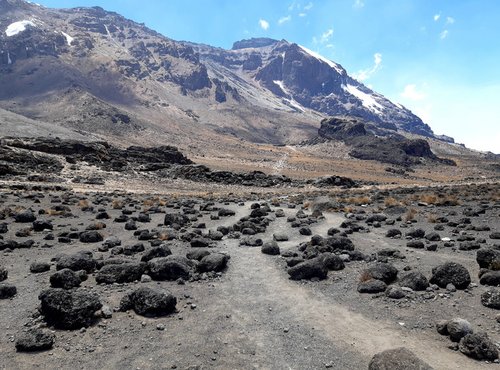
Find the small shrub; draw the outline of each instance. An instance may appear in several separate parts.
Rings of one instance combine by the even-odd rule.
[[[406,222],[414,220],[416,215],[418,213],[416,209],[412,208],[410,208],[406,213],[404,219]]]
[[[365,271],[362,272],[359,277],[359,281],[360,283],[368,281],[373,279],[373,277],[370,273],[370,272],[365,270]]]
[[[400,204],[402,203],[393,197],[389,197],[384,200],[384,204],[386,207],[390,207],[402,205]]]
[[[429,214],[427,217],[427,221],[430,223],[437,223],[438,217],[436,214]]]

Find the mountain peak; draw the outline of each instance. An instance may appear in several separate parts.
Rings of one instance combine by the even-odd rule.
[[[249,39],[246,39],[234,42],[233,45],[232,50],[235,50],[249,48],[260,48],[268,46],[273,45],[279,42],[279,41],[274,39],[268,38],[253,38]]]

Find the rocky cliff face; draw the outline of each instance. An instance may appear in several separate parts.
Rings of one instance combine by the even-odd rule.
[[[320,119],[325,116],[338,114],[354,116],[370,122],[384,132],[404,131],[433,137],[432,130],[408,110],[391,102],[350,77],[344,68],[299,45],[283,40],[279,41],[265,38],[237,41],[231,50],[171,40],[144,26],[101,8],[49,9],[21,0],[0,0],[0,108],[37,120],[52,122],[86,133],[98,134],[105,138],[124,136],[137,131],[149,132],[152,138],[168,137],[176,145],[183,145],[186,139],[205,141],[207,137],[216,138],[222,136],[235,137],[254,142],[280,143],[299,142],[315,135]]]
[[[426,136],[434,136],[431,128],[409,110],[390,101],[352,78],[342,66],[302,46],[283,40],[279,41],[265,38],[237,41],[231,50],[225,50],[194,46],[200,53],[202,60],[209,60],[215,63],[210,66],[216,70],[218,64],[244,75],[245,79],[254,80],[277,96],[281,98],[298,111],[309,109],[328,115],[347,115],[356,116],[376,123],[379,127],[389,130],[401,130]]]

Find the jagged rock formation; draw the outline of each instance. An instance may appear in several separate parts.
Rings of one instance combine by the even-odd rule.
[[[432,151],[428,142],[423,139],[409,139],[399,134],[395,133],[381,137],[376,135],[378,130],[373,130],[373,124],[362,120],[350,117],[334,117],[322,120],[320,129],[318,131],[319,137],[328,140],[341,140],[351,147],[350,155],[355,158],[366,160],[372,160],[404,166],[409,166],[422,163],[423,160],[437,161],[444,164],[455,165],[452,160],[438,158]]]

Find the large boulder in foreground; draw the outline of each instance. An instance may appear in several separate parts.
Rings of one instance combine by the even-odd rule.
[[[39,351],[48,350],[52,348],[55,340],[55,335],[50,331],[46,329],[34,328],[26,332],[20,334],[16,340],[15,345],[17,352],[32,352]]]
[[[138,314],[144,316],[149,316],[154,317],[167,315],[174,312],[176,308],[177,299],[168,291],[159,291],[146,287],[142,287],[128,294],[122,298],[120,305],[120,310],[125,311],[132,309]]]
[[[403,347],[384,351],[373,356],[373,357],[369,364],[368,369],[371,370],[434,370],[431,366],[417,357],[413,352]]]
[[[197,267],[199,272],[218,272],[222,271],[226,268],[228,260],[230,259],[230,256],[222,253],[212,253],[202,258],[200,262]]]
[[[328,269],[326,266],[322,257],[315,257],[317,258],[310,259],[300,263],[288,269],[288,274],[290,275],[290,279],[294,280],[309,279],[315,278],[320,279],[325,279],[328,273]]]
[[[421,272],[417,271],[412,271],[403,276],[399,281],[399,285],[403,287],[408,287],[415,291],[424,291],[429,286],[429,282],[427,278]]]
[[[125,263],[121,264],[111,264],[103,266],[97,273],[95,278],[97,283],[100,284],[127,283],[136,281],[140,281],[142,275],[145,271],[146,265],[145,263]]]
[[[40,311],[48,324],[60,329],[77,329],[90,326],[95,320],[95,312],[101,309],[102,305],[97,294],[81,289],[76,289],[71,291],[58,288],[50,288],[41,292],[39,296],[41,303]]]
[[[387,263],[375,263],[367,268],[362,274],[377,280],[380,280],[387,284],[394,282],[397,278],[398,272],[397,268],[391,264]]]
[[[95,270],[96,266],[96,262],[91,251],[80,251],[72,255],[64,255],[57,261],[56,268],[57,270],[61,270],[65,268],[75,271],[85,270],[87,273],[91,273]]]
[[[188,259],[172,258],[175,256],[167,256],[169,257],[155,258],[148,262],[148,267],[150,272],[150,276],[155,280],[161,281],[166,280],[172,281],[181,278],[185,280],[189,279],[191,275],[191,270]]]
[[[476,334],[468,334],[462,338],[459,344],[459,350],[464,354],[472,358],[479,360],[493,361],[499,358],[499,354],[498,350],[496,346],[488,337],[486,333],[478,333]]]
[[[452,284],[458,289],[465,289],[469,286],[471,282],[471,278],[469,273],[467,269],[462,265],[457,263],[451,262],[447,262],[432,269],[432,276],[430,280],[430,284],[435,284],[442,288],[446,288],[447,284]]]

